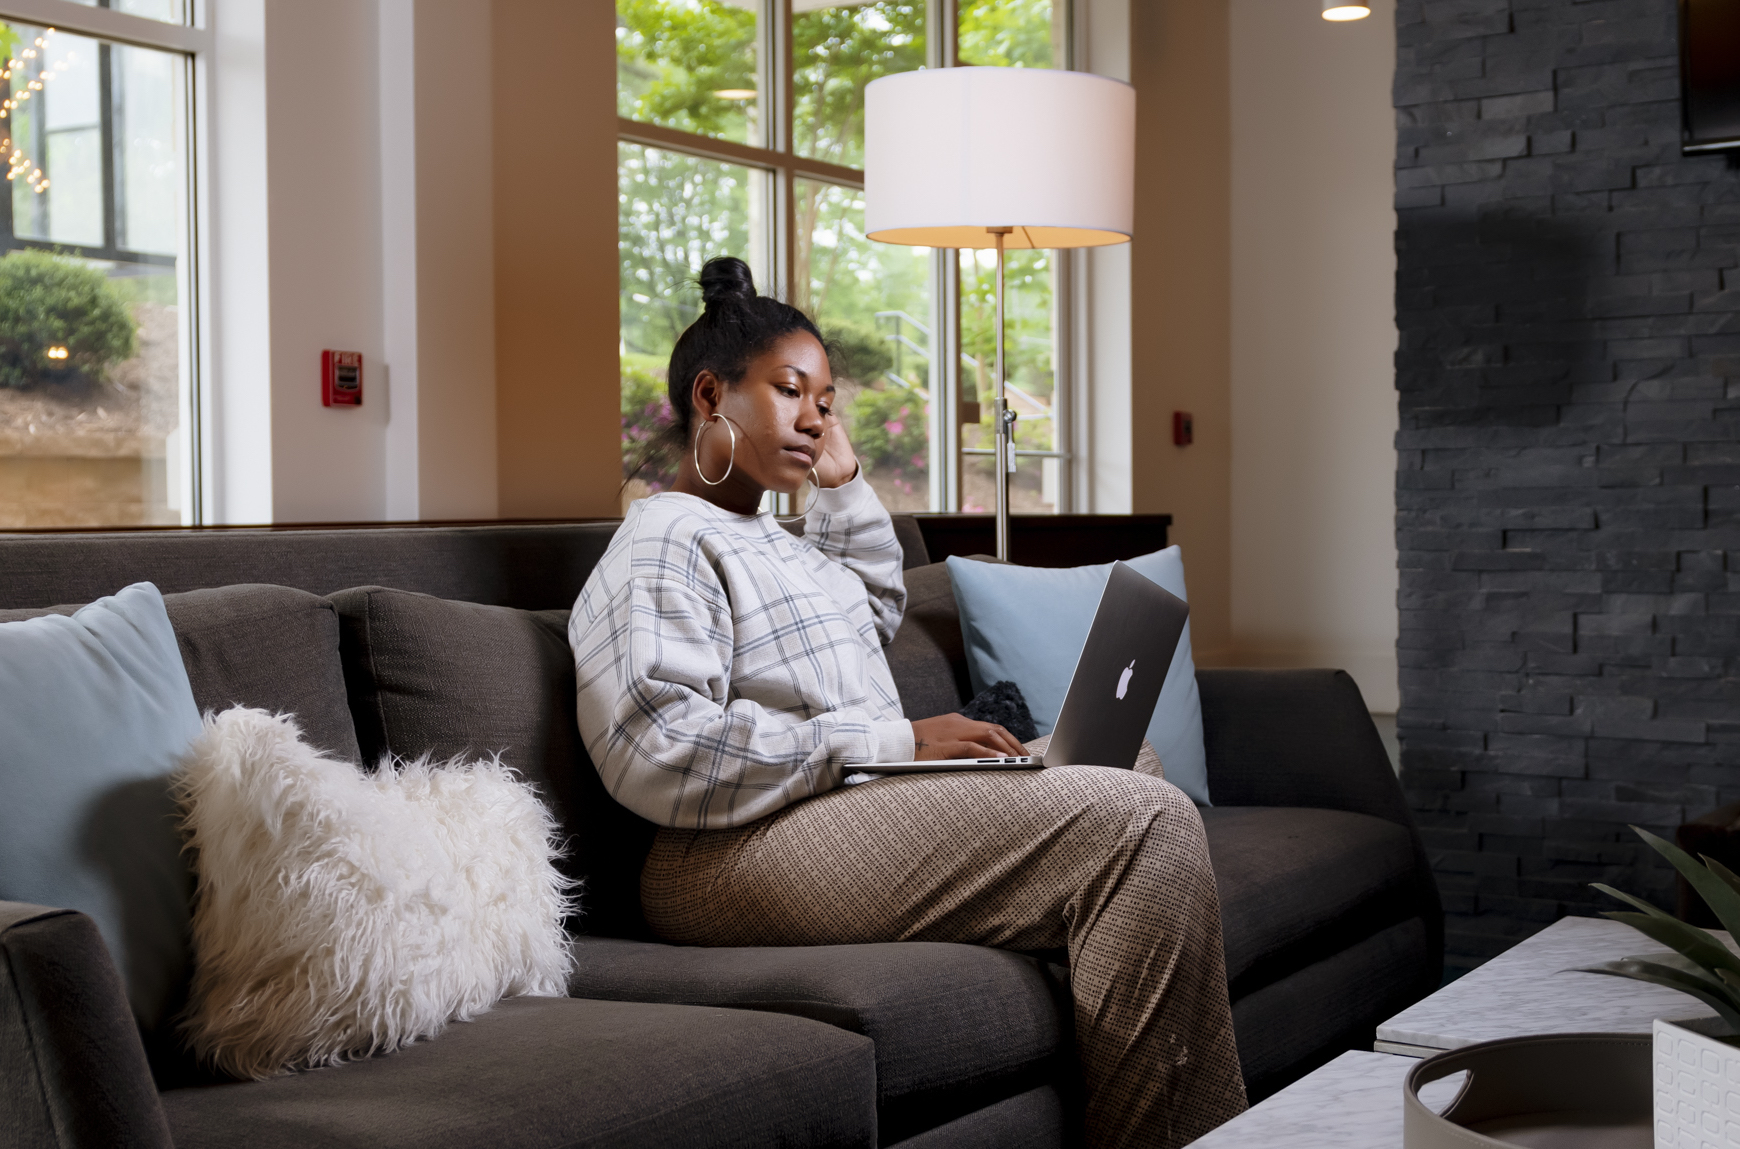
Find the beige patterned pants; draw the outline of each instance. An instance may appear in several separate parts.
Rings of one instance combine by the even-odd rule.
[[[1089,1146],[1182,1147],[1246,1107],[1228,1004],[1218,902],[1200,817],[1188,798],[1168,783],[1130,770],[1061,766],[1044,770],[895,776],[827,793],[740,828],[709,831],[661,829],[643,872],[642,895],[648,920],[666,939],[683,944],[730,946],[839,944],[910,940],[976,943],[1024,951],[1068,946],[1078,1049],[1088,1093],[1086,1121]]]

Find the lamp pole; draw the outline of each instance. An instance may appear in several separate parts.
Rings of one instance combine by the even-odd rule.
[[[1009,494],[1008,477],[1014,463],[1012,429],[1017,414],[1008,408],[1005,385],[1005,239],[1013,231],[1013,227],[987,227],[987,231],[995,237],[996,260],[995,313],[995,379],[996,383],[994,464],[996,496],[995,519],[995,552],[998,559],[1007,561],[1009,557]]]

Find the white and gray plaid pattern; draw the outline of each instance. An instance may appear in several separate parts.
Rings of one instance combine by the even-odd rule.
[[[793,538],[768,515],[734,515],[694,496],[665,492],[634,503],[570,614],[569,637],[576,658],[579,732],[609,791],[624,805],[660,825],[704,830],[741,825],[839,785],[844,774],[869,762],[910,760],[914,744],[882,648],[896,633],[905,604],[901,551],[888,514],[862,476],[817,496],[805,520],[805,538]]]

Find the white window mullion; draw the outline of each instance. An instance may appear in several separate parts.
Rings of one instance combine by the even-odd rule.
[[[210,30],[203,26],[179,25],[133,15],[116,10],[75,3],[70,0],[0,0],[0,20],[17,20],[25,23],[52,27],[61,31],[96,37],[117,43],[187,53],[207,52],[214,41]]]

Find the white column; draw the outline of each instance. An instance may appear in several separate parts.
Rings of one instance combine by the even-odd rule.
[[[216,48],[199,66],[199,200],[203,209],[198,220],[201,323],[203,496],[205,521],[216,523],[265,523],[273,518],[272,460],[270,254],[266,227],[268,180],[266,139],[267,79],[265,0],[230,0],[208,8]]]
[[[1128,513],[1132,510],[1131,299],[1131,247],[1124,244],[1070,252],[1075,286],[1071,382],[1072,506],[1066,509],[1084,513]],[[1130,78],[1130,0],[1076,0],[1076,67],[1128,82]]]

